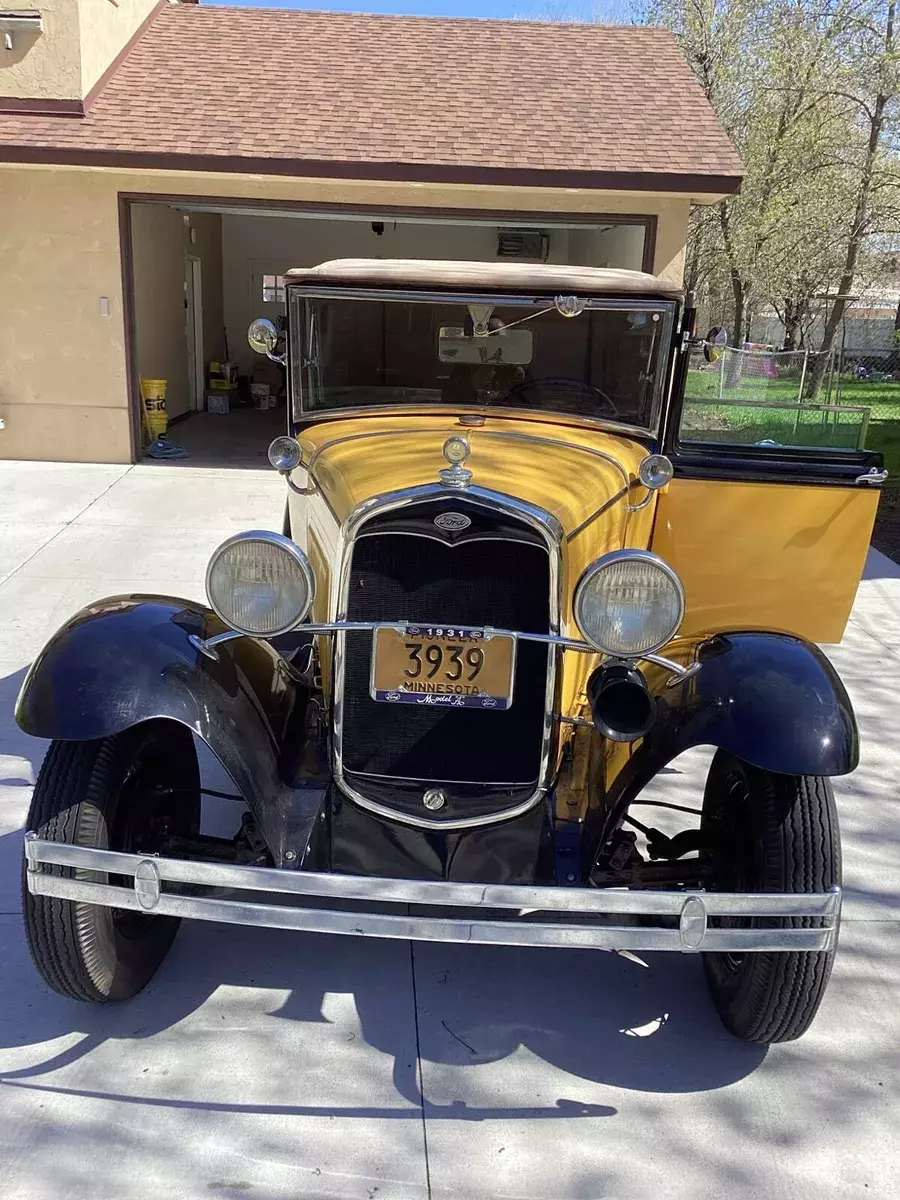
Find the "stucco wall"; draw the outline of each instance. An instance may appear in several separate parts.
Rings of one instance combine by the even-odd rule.
[[[689,198],[557,190],[274,178],[78,170],[0,167],[0,413],[7,425],[0,433],[0,457],[125,462],[132,456],[127,397],[117,196],[119,192],[209,196],[351,204],[477,208],[511,211],[569,213],[655,213],[658,217],[656,271],[680,280]],[[101,316],[100,297],[110,300],[110,316]]]
[[[82,95],[86,95],[156,5],[157,0],[76,0],[79,10],[79,20]]]
[[[15,0],[6,6],[15,11],[39,10],[44,20],[41,34],[13,32],[13,51],[0,48],[0,97],[79,100],[87,94],[156,5],[157,0]]]
[[[113,182],[99,173],[81,173],[75,179],[43,171],[6,169],[0,172],[0,413],[7,426],[0,431],[0,457],[125,462],[131,458],[127,397],[116,191]],[[101,296],[109,299],[110,316],[101,316]]]
[[[40,34],[19,32],[13,34],[13,51],[7,51],[0,47],[0,97],[51,99],[81,99],[81,75],[78,0],[15,0],[3,6],[15,11],[39,10],[42,14],[43,30]],[[111,8],[110,0],[102,0]]]

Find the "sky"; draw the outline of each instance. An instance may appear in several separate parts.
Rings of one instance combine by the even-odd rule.
[[[320,10],[401,14],[409,15],[475,17],[490,18],[539,18],[555,20],[614,20],[619,13],[625,10],[627,0],[320,0],[215,0],[202,0],[202,2],[250,7],[285,7]]]

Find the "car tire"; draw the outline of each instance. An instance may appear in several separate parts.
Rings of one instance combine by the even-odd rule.
[[[163,835],[197,836],[200,825],[200,784],[197,758],[190,730],[173,722],[156,719],[112,737],[84,742],[51,742],[34,790],[26,827],[42,839],[86,847],[150,854]],[[169,950],[181,920],[29,893],[23,860],[23,910],[27,939],[36,968],[49,986],[65,997],[100,1003],[130,999],[148,983]],[[41,870],[63,877],[86,873],[73,868],[44,865]],[[88,878],[127,885],[129,880],[92,871]]]
[[[797,892],[826,891],[841,882],[839,827],[831,785],[826,777],[784,775],[759,769],[719,749],[714,757],[706,783],[701,826],[715,845],[715,889],[724,891]],[[717,1011],[726,1028],[738,1038],[759,1044],[796,1040],[809,1028],[822,1000],[832,970],[835,950],[824,952],[704,953],[705,977]],[[821,926],[823,918],[777,918],[782,927],[807,928]],[[723,924],[763,925],[774,919],[723,919]]]

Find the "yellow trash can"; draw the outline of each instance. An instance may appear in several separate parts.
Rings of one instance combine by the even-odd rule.
[[[141,378],[141,389],[147,416],[149,432],[152,438],[165,434],[167,427],[166,399],[167,381],[163,379],[157,379]]]

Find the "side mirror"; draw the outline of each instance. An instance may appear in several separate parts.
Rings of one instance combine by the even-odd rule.
[[[258,318],[252,322],[249,327],[247,336],[250,347],[257,353],[263,354],[277,362],[282,362],[284,356],[275,353],[275,349],[279,335],[275,325],[269,320],[265,318]]]

